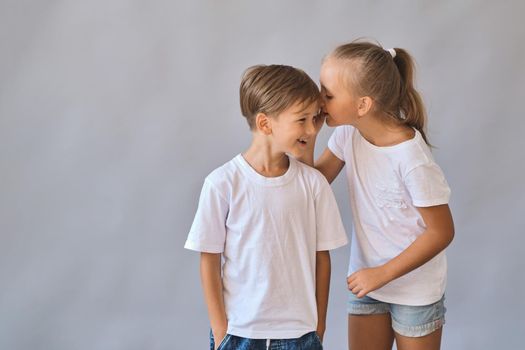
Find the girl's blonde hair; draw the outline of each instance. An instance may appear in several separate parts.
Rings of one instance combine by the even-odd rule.
[[[426,113],[422,98],[414,87],[414,61],[406,50],[399,48],[395,48],[395,57],[388,51],[383,49],[380,45],[364,41],[355,41],[338,47],[326,58],[334,58],[346,61],[351,64],[346,71],[346,83],[350,84],[360,96],[368,96],[373,99],[377,108],[384,112],[399,124],[403,124],[418,129],[426,143],[429,144],[425,133]]]

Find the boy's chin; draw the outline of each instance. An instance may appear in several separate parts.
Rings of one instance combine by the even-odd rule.
[[[285,152],[289,155],[290,155],[295,158],[299,158],[303,156],[306,153],[305,150],[300,150],[295,149],[291,150],[287,151],[289,152]]]

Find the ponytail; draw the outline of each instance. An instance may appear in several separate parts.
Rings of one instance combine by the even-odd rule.
[[[425,134],[426,124],[426,111],[421,97],[417,90],[415,89],[413,84],[414,78],[414,61],[406,50],[399,48],[395,48],[396,55],[393,60],[399,71],[401,80],[401,87],[399,105],[400,111],[402,115],[400,116],[403,123],[418,130],[421,134],[425,142],[430,145]]]
[[[406,50],[399,48],[385,50],[378,44],[358,40],[338,47],[328,56],[348,62],[358,62],[359,64],[352,67],[353,71],[352,80],[348,82],[363,96],[371,96],[376,103],[377,108],[384,112],[397,123],[417,129],[421,134],[425,142],[430,146],[425,133],[426,115],[425,108],[421,97],[414,87],[414,61]]]

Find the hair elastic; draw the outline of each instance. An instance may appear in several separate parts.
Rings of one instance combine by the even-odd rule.
[[[392,57],[393,58],[397,57],[396,56],[396,52],[394,48],[389,48],[391,49],[387,49],[384,51],[388,51]]]

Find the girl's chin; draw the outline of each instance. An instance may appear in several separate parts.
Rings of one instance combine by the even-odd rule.
[[[328,116],[327,115],[325,121],[326,125],[327,125],[331,127],[336,126],[338,125],[332,117]]]

